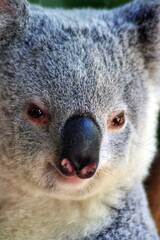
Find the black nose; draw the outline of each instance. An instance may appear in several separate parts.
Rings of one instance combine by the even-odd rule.
[[[80,178],[89,178],[93,176],[98,166],[99,158],[99,152],[100,142],[101,136],[100,131],[96,123],[92,120],[86,117],[80,116],[75,116],[68,119],[63,128],[62,133],[62,153],[60,161],[59,168],[62,173],[67,176],[71,176],[76,175]]]

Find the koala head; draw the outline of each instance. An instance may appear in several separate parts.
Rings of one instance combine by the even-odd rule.
[[[105,188],[107,192],[126,185],[130,182],[142,179],[146,173],[155,151],[155,143],[154,139],[156,124],[158,97],[155,97],[160,84],[158,75],[160,60],[160,6],[159,1],[136,1],[121,8],[110,11],[89,10],[48,10],[35,6],[29,6],[25,0],[0,0],[0,123],[0,164],[16,175],[20,175],[30,187],[34,186],[42,192],[52,194],[58,198],[62,197],[74,199],[81,199],[100,192]],[[149,152],[142,146],[147,139],[152,139],[151,149]],[[152,101],[154,106],[149,106]]]

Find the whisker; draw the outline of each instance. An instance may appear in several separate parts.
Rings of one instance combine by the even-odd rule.
[[[134,142],[133,143],[133,144],[140,148],[149,152],[155,153],[155,151],[145,148],[144,146],[138,143]]]
[[[117,212],[121,209],[117,208],[114,206],[107,204],[105,204],[107,207]]]
[[[151,137],[153,138],[146,139],[145,141],[141,142],[137,142],[133,140],[132,142],[134,142],[143,146],[147,146],[155,142],[155,138]]]

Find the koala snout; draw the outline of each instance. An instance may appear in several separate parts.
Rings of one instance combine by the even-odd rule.
[[[62,130],[61,138],[62,142],[62,152],[59,164],[59,169],[62,174],[66,176],[70,177],[75,175],[83,179],[92,177],[96,171],[99,161],[99,153],[101,136],[99,127],[97,125],[92,119],[86,117],[80,116],[75,116],[68,119],[65,124]]]

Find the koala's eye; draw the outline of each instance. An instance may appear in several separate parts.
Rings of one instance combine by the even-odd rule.
[[[47,127],[50,121],[50,115],[48,111],[47,111],[43,105],[33,103],[29,103],[26,105],[25,112],[26,118],[31,122],[38,125],[43,128]]]
[[[108,124],[108,129],[112,130],[116,130],[117,128],[117,130],[123,127],[125,123],[125,115],[124,111],[120,111],[122,112],[118,112],[113,115],[109,120],[107,126]]]
[[[28,115],[32,118],[36,118],[34,119],[38,118],[43,117],[44,114],[42,110],[38,107],[34,105],[30,106],[30,108],[28,110]]]

